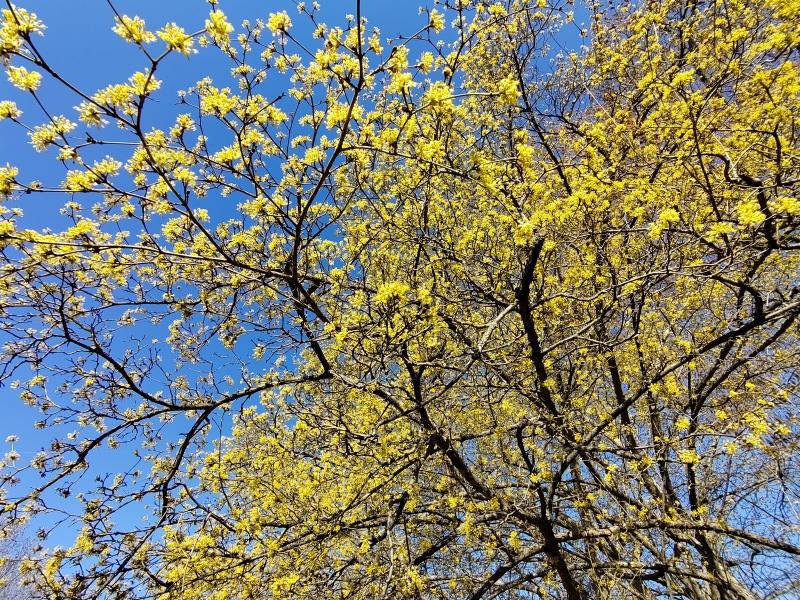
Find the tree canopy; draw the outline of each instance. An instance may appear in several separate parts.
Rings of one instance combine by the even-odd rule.
[[[0,321],[5,411],[12,410],[8,389],[36,411],[49,440],[29,462],[9,450],[2,471],[3,524],[41,528],[40,543],[22,563],[22,574],[42,597],[200,599],[341,598],[741,600],[796,597],[800,580],[799,443],[800,155],[798,151],[800,4],[791,0],[643,0],[637,4],[546,0],[447,0],[422,7],[419,29],[390,40],[369,25],[371,3],[343,2],[354,13],[325,24],[318,3],[297,3],[234,25],[216,0],[210,0],[203,30],[189,31],[177,23],[149,23],[116,7],[106,25],[140,52],[140,70],[109,74],[104,88],[83,90],[40,49],[45,26],[30,9],[7,2],[1,16],[0,49],[9,81],[0,104],[2,136],[27,136],[36,150],[65,167],[55,179],[10,163],[0,166]],[[160,81],[169,62],[213,60],[227,69],[197,81]],[[52,225],[38,226],[29,214],[50,207]],[[53,547],[54,531],[71,532],[71,545]]]

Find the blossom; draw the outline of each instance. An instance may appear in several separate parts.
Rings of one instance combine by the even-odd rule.
[[[752,198],[748,198],[737,206],[736,210],[738,222],[742,227],[755,227],[764,221],[765,217],[756,200]]]
[[[60,114],[52,118],[52,122],[35,128],[29,134],[32,144],[37,151],[42,151],[49,145],[54,143],[58,137],[70,132],[75,129],[76,124]]]
[[[11,53],[17,51],[21,46],[24,40],[23,36],[33,33],[37,33],[41,35],[45,27],[35,14],[31,13],[20,7],[14,7],[13,10],[5,9],[1,12],[3,17],[0,21],[0,56],[7,56]]]
[[[679,222],[680,218],[680,214],[673,208],[666,208],[660,212],[656,221],[652,223],[648,231],[648,236],[652,239],[659,237],[663,231],[667,229],[670,225]]]
[[[800,201],[790,196],[779,196],[770,203],[771,210],[780,213],[785,213],[792,216],[800,216]]]
[[[445,18],[443,14],[438,11],[434,9],[430,12],[429,25],[434,31],[438,33],[442,31],[445,27]]]
[[[15,119],[20,117],[22,113],[14,102],[10,101],[0,101],[0,120],[8,118]]]
[[[274,34],[287,32],[292,25],[291,19],[286,11],[282,11],[277,13],[271,13],[268,20],[267,25],[270,30]]]
[[[424,73],[428,73],[432,68],[434,64],[434,55],[430,52],[424,52],[420,57],[418,64],[418,68]]]
[[[678,451],[678,457],[681,462],[685,464],[694,464],[700,462],[700,456],[695,450],[689,449]]]
[[[16,67],[10,66],[7,71],[9,81],[16,87],[24,91],[36,91],[41,83],[41,74],[34,71],[29,71],[23,67]]]
[[[156,38],[152,32],[146,30],[145,21],[137,16],[131,17],[124,15],[117,18],[117,24],[111,29],[124,40],[138,44],[153,42]]]
[[[233,27],[228,21],[224,13],[219,10],[209,13],[209,17],[205,22],[205,27],[207,32],[218,45],[226,45],[229,40],[229,34],[233,31]]]
[[[497,84],[497,93],[502,103],[509,106],[514,106],[521,95],[518,86],[516,78],[512,74],[500,80]]]
[[[153,77],[152,73],[142,72],[136,72],[129,78],[130,86],[135,93],[141,96],[146,96],[160,88],[161,82]]]
[[[439,109],[447,110],[452,108],[452,91],[448,85],[442,82],[433,83],[425,96],[425,99],[430,105]]]
[[[402,298],[410,289],[408,285],[402,282],[396,281],[391,281],[380,286],[374,298],[375,302],[378,304],[387,304],[388,302]]]
[[[174,23],[168,23],[162,29],[157,32],[158,37],[166,43],[169,50],[176,50],[187,56],[190,54],[193,48],[193,40],[191,36],[185,32],[183,28]]]

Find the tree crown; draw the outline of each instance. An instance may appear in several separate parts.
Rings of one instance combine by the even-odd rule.
[[[715,600],[789,597],[798,578],[797,451],[800,177],[797,137],[800,10],[786,0],[668,0],[617,7],[546,0],[450,0],[423,8],[420,29],[390,40],[368,26],[368,8],[355,0],[352,15],[326,25],[316,2],[234,24],[215,0],[198,32],[172,22],[154,25],[111,6],[116,36],[138,50],[141,67],[84,91],[40,49],[44,25],[31,10],[8,3],[2,14],[0,48],[14,99],[0,101],[3,132],[27,136],[34,149],[64,165],[63,174],[49,180],[9,163],[0,167],[0,322],[4,341],[0,378],[42,414],[36,426],[53,432],[53,440],[27,462],[12,448],[4,460],[2,506],[11,523],[41,523],[44,544],[23,561],[22,570],[41,595],[57,598],[567,598],[691,598]],[[171,63],[222,60],[229,72],[186,82],[160,79]],[[34,227],[22,210],[53,195],[64,200],[57,227]],[[58,527],[76,532],[68,548],[53,548],[45,538]],[[70,95],[70,105],[48,99],[48,85]]]

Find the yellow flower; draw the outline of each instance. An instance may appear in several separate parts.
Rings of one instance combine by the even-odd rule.
[[[300,579],[299,575],[293,573],[288,575],[272,578],[271,590],[274,596],[281,596],[292,588]]]
[[[88,125],[95,126],[101,125],[103,121],[101,117],[100,109],[94,104],[87,102],[81,102],[77,108],[80,121]]]
[[[235,97],[231,96],[230,89],[228,88],[217,89],[213,87],[209,87],[206,92],[201,98],[201,108],[203,112],[222,116],[233,110],[236,105],[236,101]]]
[[[159,38],[165,41],[169,50],[176,50],[187,56],[190,54],[193,48],[193,40],[191,36],[185,32],[183,28],[174,23],[168,23],[157,33]]]
[[[445,149],[442,140],[435,139],[431,140],[427,140],[423,138],[418,143],[416,149],[417,156],[421,161],[441,162],[445,155]]]
[[[434,9],[435,10],[431,10],[430,15],[429,25],[434,31],[438,33],[442,31],[445,27],[445,18],[443,14],[438,11]]]
[[[788,196],[780,196],[771,202],[771,209],[776,212],[781,213],[785,213],[792,216],[800,216],[800,202],[798,199]]]
[[[113,84],[97,92],[92,98],[99,104],[103,104],[114,107],[122,105],[130,101],[133,91],[130,85],[124,84]]]
[[[146,29],[144,20],[137,16],[131,17],[123,15],[117,18],[117,24],[111,29],[124,40],[138,44],[153,42],[156,38],[154,34]]]
[[[73,549],[77,552],[84,554],[90,553],[93,547],[93,542],[91,538],[91,532],[88,528],[84,528],[76,539],[74,544]]]
[[[428,73],[432,68],[434,64],[434,55],[430,52],[424,52],[420,57],[418,64],[419,69],[424,73]]]
[[[10,101],[0,101],[0,120],[8,118],[15,119],[20,117],[22,113],[14,102]]]
[[[736,209],[738,222],[742,227],[755,227],[765,220],[765,216],[761,211],[756,199],[750,198],[738,204]]]
[[[676,223],[681,219],[679,214],[674,208],[666,208],[660,212],[656,221],[652,223],[648,231],[648,236],[652,239],[658,238],[664,230],[668,228],[670,224]]]
[[[524,167],[528,168],[532,168],[534,164],[534,156],[535,154],[533,146],[521,143],[516,145],[517,157],[520,162]]]
[[[387,91],[394,93],[408,93],[414,86],[413,77],[411,73],[407,72],[399,72],[393,74],[390,84],[387,87]]]
[[[726,453],[732,455],[736,453],[738,449],[738,448],[737,444],[731,441],[728,441],[723,444],[724,449]]]
[[[18,174],[18,168],[7,165],[4,167],[0,167],[0,196],[8,196],[12,190],[15,176]]]
[[[533,237],[536,226],[534,222],[529,219],[528,218],[515,227],[513,238],[515,245],[520,246],[524,246],[528,244]]]
[[[42,151],[49,145],[55,142],[58,137],[70,132],[75,129],[76,124],[62,115],[58,115],[53,118],[51,123],[37,127],[30,133],[31,143],[37,151]]]
[[[680,72],[674,76],[671,83],[672,87],[679,87],[689,83],[693,81],[695,73],[694,69],[688,69],[688,70]]]
[[[736,227],[734,224],[727,222],[716,222],[709,227],[706,234],[707,240],[714,242],[718,241],[725,235],[731,234],[736,232]]]
[[[270,13],[267,25],[270,30],[273,34],[283,33],[287,32],[292,25],[291,19],[286,11],[282,11],[277,13]]]
[[[67,173],[64,183],[64,189],[71,192],[90,191],[98,180],[95,174],[87,171],[72,170]]]
[[[514,106],[521,95],[518,86],[516,78],[512,74],[500,80],[497,84],[497,93],[502,103],[508,106]]]
[[[380,286],[374,298],[375,302],[378,304],[386,304],[390,301],[402,298],[411,288],[406,284],[398,281],[392,281]]]
[[[144,72],[135,72],[129,79],[132,90],[137,94],[141,96],[146,96],[160,88],[161,82],[153,77],[152,74]]]
[[[173,174],[176,180],[181,182],[186,185],[192,185],[196,182],[197,176],[191,171],[183,167],[180,167],[173,170]]]
[[[329,108],[326,120],[327,127],[332,128],[346,121],[349,111],[349,106],[343,103],[338,103],[329,107]]]
[[[205,27],[207,32],[218,45],[226,45],[229,41],[229,34],[233,31],[233,27],[226,18],[223,12],[217,10],[210,13],[209,16],[205,23]]]
[[[451,103],[452,92],[449,86],[442,82],[433,83],[425,96],[425,101],[429,103],[431,106],[442,109],[447,109],[452,108],[452,101]]]
[[[18,6],[14,6],[13,11],[6,9],[2,10],[3,20],[3,37],[7,36],[18,36],[21,34],[41,33],[45,28],[44,24],[38,19],[35,13],[32,13]]]
[[[87,219],[82,219],[64,233],[68,239],[74,239],[84,235],[92,234],[97,232],[97,224]]]
[[[41,74],[34,71],[29,71],[23,67],[16,67],[10,66],[7,71],[9,81],[16,87],[24,91],[36,91],[41,83]]]

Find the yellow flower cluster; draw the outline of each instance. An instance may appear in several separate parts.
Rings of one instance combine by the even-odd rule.
[[[118,36],[127,41],[137,44],[149,43],[156,40],[156,36],[151,32],[146,29],[146,25],[144,20],[138,16],[130,17],[127,15],[123,15],[117,19],[117,23],[112,29]]]
[[[205,113],[220,116],[224,116],[235,108],[237,104],[235,96],[231,95],[231,88],[227,88],[218,89],[212,86],[208,86],[203,89],[201,97],[201,110]]]
[[[229,22],[223,12],[219,10],[215,10],[209,14],[209,18],[205,22],[205,30],[212,38],[217,45],[222,46],[226,46],[229,42],[229,34],[233,31],[233,27]]]
[[[391,301],[401,299],[409,292],[410,288],[407,284],[399,281],[392,281],[382,285],[378,290],[374,298],[376,304],[386,304]]]
[[[509,75],[497,82],[496,91],[502,104],[509,106],[514,106],[521,95],[516,78],[513,75]]]
[[[110,157],[94,163],[91,167],[86,170],[70,170],[67,174],[64,183],[64,188],[68,191],[75,192],[90,191],[94,185],[106,178],[114,175],[118,172],[122,165],[120,162]]]
[[[429,103],[431,106],[443,111],[446,111],[452,108],[452,91],[446,83],[442,82],[436,82],[429,88],[425,96],[425,101]]]
[[[37,151],[41,151],[57,140],[59,136],[62,136],[74,130],[77,125],[63,116],[59,115],[52,118],[52,122],[35,128],[30,133],[31,143]]]
[[[187,56],[193,51],[193,40],[191,35],[187,34],[183,28],[174,23],[168,23],[162,29],[157,32],[158,37],[166,43],[169,50],[175,50]]]
[[[41,74],[35,71],[30,71],[23,67],[17,67],[11,66],[7,68],[8,80],[16,87],[24,91],[29,91],[33,92],[37,90],[41,82],[42,77]]]
[[[434,31],[438,33],[442,31],[445,27],[445,18],[443,14],[437,10],[433,9],[430,13],[429,18],[429,25]]]
[[[660,212],[656,221],[652,223],[649,229],[648,234],[651,239],[656,239],[672,224],[678,223],[680,219],[680,215],[675,209],[670,207],[665,209]]]
[[[267,22],[267,26],[273,34],[284,33],[288,32],[292,25],[291,19],[286,11],[279,12],[270,14]]]
[[[20,117],[22,112],[13,101],[0,101],[0,120],[5,119],[16,119]]]
[[[13,6],[2,10],[2,20],[0,23],[0,57],[6,57],[11,53],[19,50],[23,43],[23,35],[29,35],[33,33],[42,33],[45,27],[35,14],[28,11],[22,8]]]
[[[14,179],[19,173],[18,169],[7,164],[5,167],[0,167],[0,196],[8,196],[13,188]]]
[[[142,72],[136,72],[129,78],[130,88],[132,92],[140,96],[146,96],[159,89],[160,88],[161,82],[153,77],[152,73]]]

